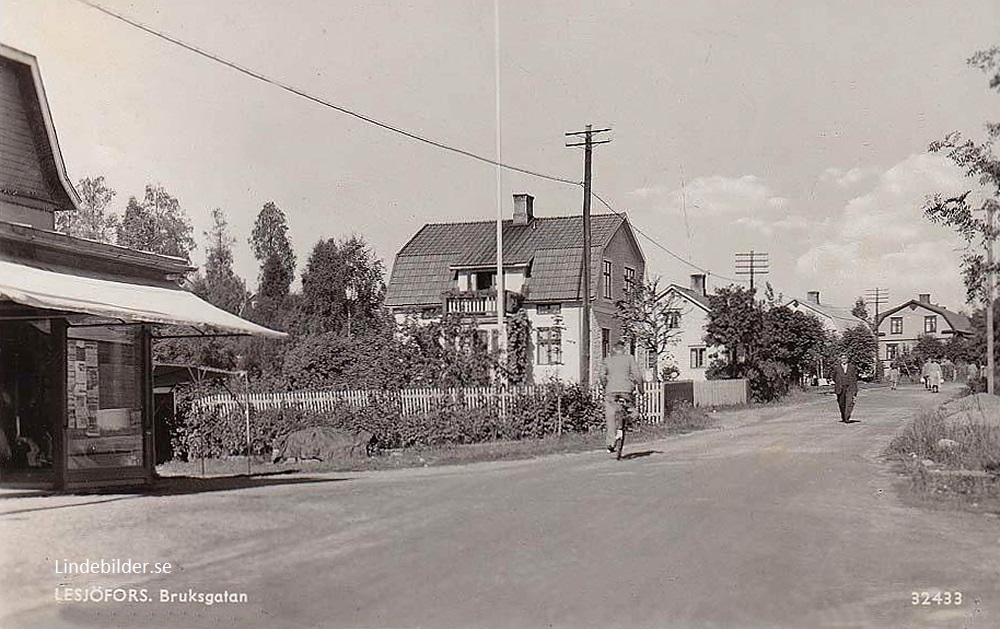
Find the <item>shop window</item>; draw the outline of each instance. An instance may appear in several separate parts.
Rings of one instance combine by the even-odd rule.
[[[67,385],[68,469],[136,467],[143,465],[142,396],[142,364],[139,327],[106,326],[90,328],[70,328],[67,333]]]

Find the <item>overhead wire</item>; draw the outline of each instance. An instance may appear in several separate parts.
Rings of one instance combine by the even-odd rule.
[[[425,144],[508,170],[559,183],[582,186],[581,182],[543,173],[526,168],[500,162],[494,159],[426,137],[415,132],[409,131],[306,92],[293,86],[250,69],[169,35],[156,30],[128,17],[88,0],[76,0],[81,3],[154,36],[255,79],[271,85],[315,103],[353,117],[375,126]]]
[[[505,163],[422,135],[391,124],[306,92],[293,86],[255,71],[150,27],[138,21],[89,0],[75,0],[123,23],[250,77],[312,102],[350,116],[385,130],[434,147],[514,172],[562,184],[583,187],[583,182],[547,174],[534,170]],[[638,233],[655,246],[682,263],[707,275],[733,282],[745,283],[746,281],[711,272],[678,255],[639,228],[630,220],[631,227]],[[592,189],[591,195],[617,216],[625,217]]]

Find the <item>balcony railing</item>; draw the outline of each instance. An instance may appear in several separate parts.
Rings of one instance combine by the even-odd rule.
[[[443,295],[444,301],[443,308],[444,314],[458,314],[468,316],[485,316],[497,313],[496,290],[478,290],[476,291],[460,291],[447,292]],[[520,307],[522,297],[520,293],[505,290],[505,313],[515,313]]]

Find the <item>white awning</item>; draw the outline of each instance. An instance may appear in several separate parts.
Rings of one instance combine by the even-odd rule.
[[[64,311],[135,322],[189,326],[208,332],[216,331],[276,338],[284,338],[286,334],[253,323],[216,307],[185,290],[166,288],[69,275],[0,260],[0,300],[7,300],[31,307]]]

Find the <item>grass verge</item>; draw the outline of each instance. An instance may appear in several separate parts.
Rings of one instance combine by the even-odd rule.
[[[914,500],[934,506],[996,512],[1000,511],[1000,425],[970,421],[957,421],[948,417],[939,409],[921,411],[890,443],[886,452],[888,458],[897,464],[908,480],[904,493]]]
[[[551,454],[563,454],[601,449],[604,445],[604,431],[592,431],[587,433],[564,433],[559,436],[549,436],[539,439],[526,439],[515,441],[494,441],[475,444],[409,448],[384,452],[380,455],[362,459],[348,460],[283,462],[275,464],[258,457],[251,461],[252,474],[270,474],[284,472],[325,472],[379,470],[451,465],[491,461],[528,459]],[[626,452],[634,445],[651,442],[673,435],[686,433],[711,427],[717,420],[702,410],[683,405],[675,408],[663,423],[638,425],[630,431],[626,443]],[[246,459],[242,457],[230,457],[185,461],[172,461],[158,466],[157,471],[162,476],[218,476],[247,474]]]

